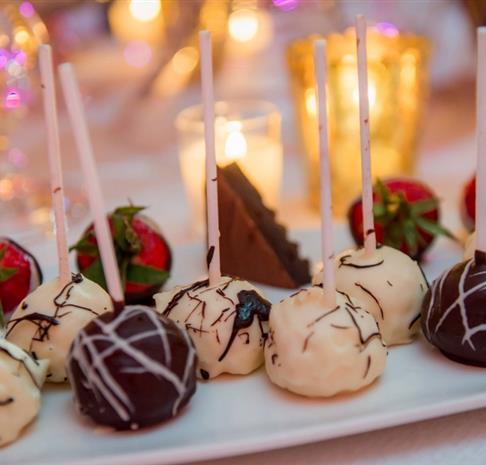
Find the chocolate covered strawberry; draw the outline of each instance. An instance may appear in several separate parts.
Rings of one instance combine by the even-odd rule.
[[[453,238],[452,234],[440,224],[439,200],[428,186],[416,180],[404,178],[393,178],[383,181],[377,180],[374,189],[374,217],[377,242],[386,245],[399,249],[414,259],[419,260],[432,243],[436,236],[443,235]],[[348,216],[351,232],[356,243],[360,246],[363,242],[362,206],[361,197],[350,206]]]
[[[42,272],[36,259],[28,252],[18,244],[12,240],[4,237],[0,239],[0,302],[3,310],[6,314],[14,310],[21,301],[32,291],[42,283]]]
[[[168,243],[162,235],[157,225],[148,218],[140,213],[146,207],[130,206],[118,208],[108,216],[114,241],[115,249],[120,273],[124,288],[126,302],[131,304],[138,303],[152,303],[152,295],[158,291],[168,279],[172,263],[171,253]],[[106,289],[106,284],[102,267],[93,225],[90,225],[84,233],[81,239],[71,249],[77,251],[77,262],[80,272]]]
[[[467,183],[464,187],[462,195],[461,210],[461,214],[464,224],[469,231],[473,231],[475,227],[475,218],[476,196],[476,178],[474,175]]]

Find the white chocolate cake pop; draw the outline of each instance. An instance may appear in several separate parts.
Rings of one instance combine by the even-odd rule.
[[[269,334],[265,347],[265,365],[268,375],[272,382],[283,388],[298,394],[311,397],[328,397],[342,392],[355,391],[368,385],[383,373],[388,350],[382,340],[376,321],[371,314],[364,310],[359,302],[342,293],[336,293],[336,308],[327,308],[323,291],[319,286],[301,290],[301,291],[273,306],[269,322]]]
[[[366,255],[364,249],[352,249],[342,252],[336,259],[335,264],[337,289],[359,300],[367,310],[371,312],[378,322],[383,338],[387,345],[397,345],[411,342],[418,332],[420,327],[419,321],[422,302],[429,286],[419,265],[407,255],[396,249],[386,246],[382,246],[377,248],[372,255]],[[317,273],[312,282],[319,285],[322,281],[321,273]]]
[[[73,274],[72,279],[68,284],[62,285],[59,279],[52,280],[40,286],[20,303],[7,324],[6,338],[37,358],[50,360],[50,364],[47,377],[48,382],[67,382],[65,365],[66,357],[73,339],[82,328],[95,317],[113,309],[112,301],[109,295],[97,284],[79,274]]]
[[[217,286],[210,286],[207,279],[185,287],[177,287],[170,291],[159,293],[154,296],[157,311],[185,327],[194,342],[199,361],[197,372],[198,377],[205,379],[213,378],[222,373],[248,374],[263,364],[263,347],[267,332],[268,320],[271,304],[261,296],[260,292],[248,282],[228,277],[222,277]]]
[[[49,362],[45,360],[36,360],[23,350],[14,344],[4,339],[0,339],[0,447],[10,443],[17,439],[23,430],[38,414],[41,404],[41,398],[40,389],[44,382]]]

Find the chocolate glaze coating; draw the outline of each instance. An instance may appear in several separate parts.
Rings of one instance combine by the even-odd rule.
[[[458,264],[441,275],[432,285],[425,297],[422,309],[422,328],[425,336],[433,345],[437,347],[450,359],[466,364],[480,366],[486,366],[486,254],[476,251],[474,258]]]
[[[68,358],[68,376],[74,391],[79,410],[97,423],[109,426],[119,430],[136,429],[166,420],[176,415],[189,401],[196,389],[196,370],[197,360],[195,350],[187,333],[172,321],[143,306],[128,306],[119,314],[107,313],[93,320],[81,331],[72,344]]]

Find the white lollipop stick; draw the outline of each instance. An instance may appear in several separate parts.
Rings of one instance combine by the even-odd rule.
[[[105,276],[110,295],[115,303],[115,307],[122,307],[124,300],[124,296],[121,284],[109,223],[107,219],[102,192],[93,152],[80,92],[76,80],[72,64],[64,63],[58,67],[64,95],[82,167],[91,212],[94,218],[94,225]]]
[[[208,240],[209,249],[208,256],[208,264],[209,284],[212,286],[217,285],[221,277],[220,264],[219,229],[218,197],[217,180],[217,172],[215,150],[214,109],[214,99],[213,80],[211,36],[209,31],[202,31],[199,33],[200,45],[201,69],[202,92],[204,121],[205,151],[206,153],[206,190],[207,212]]]
[[[316,80],[316,89],[318,116],[319,138],[320,171],[321,213],[321,248],[323,267],[323,286],[326,304],[330,308],[336,307],[336,290],[334,266],[334,258],[332,240],[332,209],[331,182],[329,157],[326,86],[327,81],[326,64],[326,42],[323,40],[317,40],[314,44],[314,61]]]
[[[66,231],[67,227],[67,223],[64,205],[64,192],[61,161],[57,110],[51,47],[48,45],[41,45],[39,48],[39,60],[42,90],[47,134],[49,167],[50,171],[51,191],[52,202],[54,213],[58,262],[58,271],[61,284],[64,285],[71,281],[71,276],[68,255],[69,254]]]
[[[370,254],[374,252],[376,248],[376,236],[374,227],[373,204],[373,191],[371,171],[370,148],[369,112],[368,89],[367,56],[366,45],[366,21],[363,15],[356,16],[356,31],[357,53],[359,97],[360,133],[361,157],[362,189],[363,223],[365,253]]]
[[[477,29],[478,48],[477,65],[477,97],[476,101],[477,107],[477,168],[476,191],[476,249],[481,251],[486,252],[486,27],[481,27]]]

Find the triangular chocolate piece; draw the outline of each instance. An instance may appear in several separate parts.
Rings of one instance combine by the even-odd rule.
[[[218,170],[219,224],[221,236],[220,242],[221,256],[221,269],[224,274],[272,286],[284,288],[295,288],[310,283],[309,262],[299,257],[297,244],[288,241],[286,229],[275,221],[275,213],[263,204],[261,196],[241,171],[238,164],[234,163]]]

